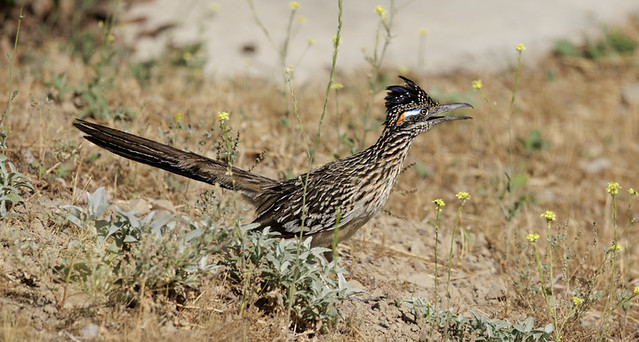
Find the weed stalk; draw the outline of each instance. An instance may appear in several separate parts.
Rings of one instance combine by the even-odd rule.
[[[447,281],[446,290],[448,298],[450,298],[450,294],[449,289],[451,274],[452,262],[452,258],[454,242],[456,232],[461,220],[462,209],[466,201],[470,199],[470,195],[466,192],[459,192],[456,196],[461,202],[458,208],[455,222],[451,236],[450,248],[449,253],[448,260]]]
[[[0,145],[2,149],[2,153],[4,153],[6,148],[6,140],[9,134],[9,118],[11,109],[11,105],[18,93],[18,90],[13,90],[12,86],[13,72],[13,68],[16,55],[17,51],[17,45],[18,45],[21,23],[23,16],[24,1],[20,8],[20,9],[16,34],[14,42],[13,53],[8,56],[9,60],[9,93],[9,99],[5,113],[4,117],[2,119],[3,123],[2,142]]]

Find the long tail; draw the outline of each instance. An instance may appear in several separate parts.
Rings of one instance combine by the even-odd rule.
[[[167,145],[104,126],[77,119],[73,124],[77,128],[86,134],[84,138],[101,147],[126,158],[163,169],[167,171],[199,181],[211,184],[219,183],[221,187],[240,191],[249,199],[255,202],[265,189],[277,186],[280,182],[232,166],[231,173],[227,164],[190,152],[183,151]]]

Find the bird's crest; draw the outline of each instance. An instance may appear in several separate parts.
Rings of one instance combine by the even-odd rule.
[[[405,81],[405,85],[401,86],[391,86],[387,87],[387,95],[385,98],[385,103],[387,112],[387,116],[384,125],[391,126],[398,123],[398,118],[406,111],[418,108],[429,108],[438,104],[429,96],[429,95],[411,80],[402,76],[398,76]]]

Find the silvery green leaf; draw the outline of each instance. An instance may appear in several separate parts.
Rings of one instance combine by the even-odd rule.
[[[124,242],[136,242],[139,240],[137,239],[131,235],[127,235],[124,240]]]
[[[197,229],[190,231],[184,238],[186,242],[188,242],[192,239],[203,235],[204,233],[204,231],[200,229]]]
[[[546,325],[543,330],[547,333],[549,334],[553,332],[554,330],[554,325],[551,323],[550,323]]]
[[[88,212],[91,217],[96,219],[102,216],[107,210],[110,207],[111,203],[106,200],[106,192],[104,187],[100,187],[92,194],[87,193],[88,203]]]
[[[121,226],[119,226],[114,224],[109,226],[108,231],[105,237],[106,238],[108,238],[114,234],[121,229]]]

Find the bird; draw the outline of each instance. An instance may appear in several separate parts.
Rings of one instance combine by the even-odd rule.
[[[230,165],[224,161],[216,160],[105,126],[77,119],[72,124],[83,133],[85,139],[120,156],[199,181],[239,192],[255,209],[256,230],[270,227],[270,231],[279,233],[284,239],[312,237],[311,247],[331,247],[335,235],[338,243],[349,239],[362,226],[381,210],[387,201],[411,146],[417,136],[444,122],[473,118],[465,115],[442,115],[453,110],[472,106],[466,103],[439,104],[410,79],[399,75],[405,84],[388,86],[385,98],[386,116],[381,134],[375,143],[362,151],[320,166],[289,180],[276,180]]]

